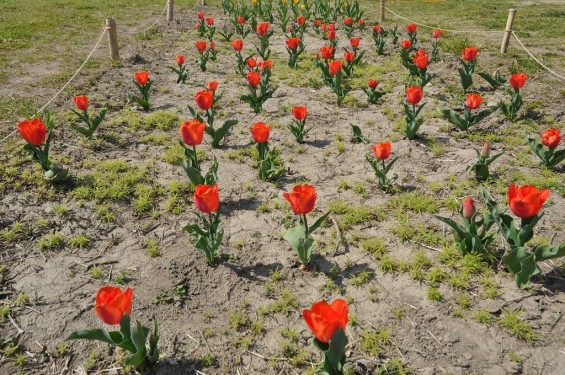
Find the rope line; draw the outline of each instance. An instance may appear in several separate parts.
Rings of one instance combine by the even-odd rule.
[[[138,31],[121,31],[120,29],[120,33],[127,34],[137,34],[142,33],[147,31],[157,24],[163,16],[168,6],[168,2],[163,9],[161,13],[154,23],[152,24],[148,27],[142,30]]]
[[[88,55],[84,61],[78,69],[73,75],[61,88],[48,102],[37,111],[38,114],[44,111],[46,107],[54,101],[67,87],[74,79],[83,68],[90,59],[99,45],[103,37],[107,33],[107,28],[104,28],[93,48]],[[7,139],[17,132],[17,128],[10,133],[6,136],[0,140],[0,143],[3,143]]]
[[[402,19],[411,23],[414,23],[419,26],[431,29],[438,29],[449,32],[454,33],[503,33],[503,31],[495,31],[473,30],[455,30],[438,27],[428,25],[415,22],[407,18],[396,13],[390,9],[386,7],[385,6],[385,10],[386,10],[398,18]]]
[[[556,77],[562,80],[565,80],[565,77],[557,73],[549,68],[545,65],[539,60],[526,48],[522,42],[515,33],[516,32],[512,31],[512,34],[516,40],[520,45],[532,59],[536,61],[539,65],[545,69],[551,74]]]

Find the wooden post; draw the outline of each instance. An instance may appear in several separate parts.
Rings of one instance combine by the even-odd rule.
[[[206,0],[201,0],[202,5],[206,5]]]
[[[106,18],[106,23],[108,35],[109,47],[111,58],[114,60],[119,60],[120,58],[119,53],[119,49],[117,35],[117,31],[116,22],[114,18]]]
[[[385,0],[380,0],[380,11],[379,22],[382,23],[384,22],[385,18]]]
[[[515,16],[517,10],[515,9],[509,9],[508,20],[507,18],[506,28],[504,34],[500,51],[502,54],[506,53],[509,44],[511,33],[512,35],[512,29]]]
[[[173,21],[173,20],[174,0],[167,0],[167,20],[168,22]]]

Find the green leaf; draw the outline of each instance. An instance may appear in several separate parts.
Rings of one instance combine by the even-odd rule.
[[[540,271],[537,265],[533,254],[531,254],[520,261],[520,267],[521,267],[520,271],[516,273],[515,278],[518,287],[523,288],[529,286],[531,277],[539,273]]]
[[[508,268],[511,272],[515,274],[519,272],[522,268],[521,263],[522,260],[532,255],[526,248],[522,247],[517,247],[512,250],[506,255],[502,257],[503,262]]]
[[[105,342],[112,345],[118,345],[124,339],[121,333],[116,331],[109,332],[109,331],[102,329],[93,329],[91,330],[81,330],[73,332],[66,340],[76,340],[81,339],[94,340],[98,341]]]
[[[137,367],[144,363],[145,359],[146,349],[145,345],[147,337],[146,333],[144,329],[139,322],[137,322],[131,333],[132,341],[137,351],[134,353],[125,357],[124,363],[129,366],[133,366]]]
[[[442,109],[438,108],[437,110],[438,114],[446,119],[451,123],[461,130],[468,130],[469,124],[469,122],[464,118],[454,111],[450,109]]]
[[[434,217],[450,226],[457,234],[460,238],[464,238],[467,234],[465,230],[457,223],[453,220],[449,218],[443,217],[438,215],[434,215]]]
[[[212,147],[216,148],[220,145],[219,144],[224,137],[230,129],[238,123],[238,120],[228,120],[219,128],[215,131],[215,135],[213,136]]]
[[[565,243],[559,246],[545,245],[538,246],[533,249],[535,255],[536,261],[543,261],[556,258],[563,257],[565,256]]]
[[[310,234],[314,232],[326,219],[330,213],[331,212],[327,212],[327,213],[323,215],[311,226],[310,227],[308,231]]]
[[[131,327],[130,329],[131,323],[130,325],[131,321],[129,314],[125,313],[127,314],[124,314],[121,321],[120,322],[120,330],[125,340],[126,339],[131,339]]]
[[[184,227],[183,230],[195,236],[205,236],[208,234],[200,228],[197,224],[189,224]]]
[[[333,375],[339,375],[343,374],[343,367],[345,363],[345,348],[348,342],[347,336],[342,328],[340,326],[334,333],[329,343],[329,347],[324,353],[324,370]]]

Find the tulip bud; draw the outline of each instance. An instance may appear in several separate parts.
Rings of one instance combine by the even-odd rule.
[[[490,153],[490,147],[488,143],[486,142],[485,142],[482,149],[480,156],[484,159],[489,157]]]
[[[470,219],[475,214],[476,210],[474,203],[474,202],[471,197],[466,197],[464,200],[462,213],[465,218]]]

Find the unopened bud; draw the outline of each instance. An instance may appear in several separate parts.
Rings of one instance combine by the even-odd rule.
[[[464,200],[462,213],[465,218],[470,219],[471,219],[474,214],[475,214],[476,210],[474,203],[474,202],[471,197],[466,197]]]
[[[481,154],[481,158],[488,158],[490,154],[490,148],[489,144],[485,142],[482,149]]]

